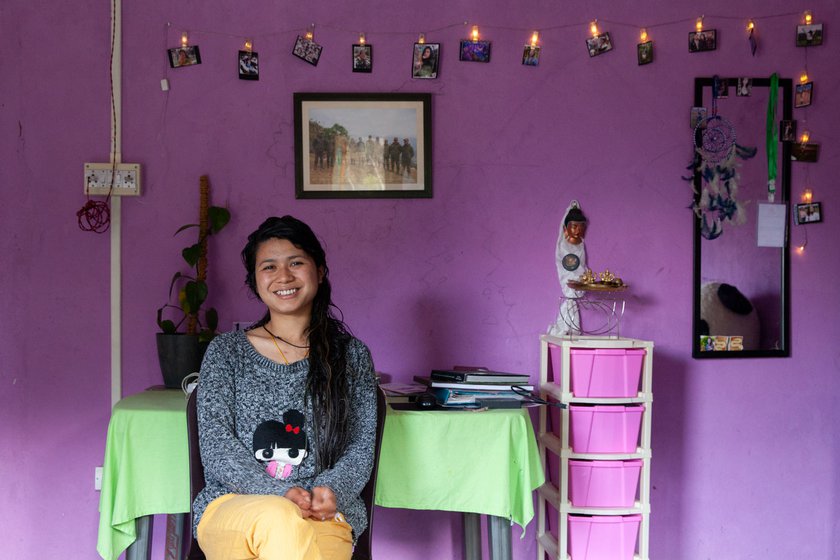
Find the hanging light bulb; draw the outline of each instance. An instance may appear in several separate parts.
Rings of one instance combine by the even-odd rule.
[[[807,25],[811,25],[812,21],[812,13],[810,10],[806,10],[803,15],[804,23]]]
[[[805,242],[797,247],[797,250],[799,254],[803,253],[807,244],[807,242]]]
[[[253,45],[251,40],[250,39],[246,39],[244,43],[244,50],[249,53],[253,51],[252,50]]]
[[[313,23],[309,25],[305,34],[305,38],[310,41],[314,41],[314,30],[315,24]]]
[[[364,33],[360,33],[359,38],[359,43],[360,45],[364,45],[366,42],[366,38]]]
[[[530,46],[533,47],[537,46],[539,39],[539,32],[535,30],[532,34],[531,37],[530,42]]]
[[[182,32],[181,39],[181,46],[183,47],[187,47],[189,43],[188,34],[187,32]]]
[[[648,34],[645,28],[642,28],[640,32],[640,41],[643,43],[648,41]]]
[[[749,32],[753,32],[755,28],[755,24],[753,20],[751,18],[748,22],[746,29]]]
[[[471,31],[471,40],[476,43],[479,39],[479,29],[477,25],[473,25]]]
[[[808,143],[810,139],[810,133],[808,130],[804,130],[801,135],[800,140],[801,144],[803,144],[803,145]]]
[[[805,188],[802,195],[802,201],[805,203],[811,203],[813,198],[813,194],[811,189],[809,188]]]
[[[809,76],[808,78],[807,70],[804,70],[800,76],[800,83],[804,83],[808,82]]]
[[[593,37],[597,37],[599,34],[597,24],[597,19],[596,19],[591,22],[590,27],[590,31]]]
[[[424,33],[420,33],[419,35],[418,42],[420,44],[425,44],[425,35]]]
[[[702,32],[703,28],[703,22],[704,16],[700,16],[696,21],[695,27],[697,32]]]

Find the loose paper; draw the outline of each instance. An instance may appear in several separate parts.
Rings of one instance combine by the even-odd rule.
[[[758,203],[757,238],[757,246],[762,247],[774,247],[783,248],[785,245],[786,231],[786,205],[780,204]]]

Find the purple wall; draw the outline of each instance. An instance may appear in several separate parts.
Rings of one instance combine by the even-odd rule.
[[[184,240],[171,236],[180,225],[195,220],[198,176],[209,174],[216,203],[230,206],[234,222],[211,246],[212,297],[225,324],[257,318],[260,309],[245,292],[238,254],[245,236],[268,214],[292,213],[311,223],[327,245],[337,300],[352,328],[373,350],[377,368],[398,380],[454,363],[486,364],[501,369],[538,373],[538,336],[554,318],[559,291],[553,255],[559,221],[571,198],[579,199],[591,223],[586,247],[592,269],[617,271],[632,287],[622,334],[656,341],[651,550],[655,559],[840,558],[838,365],[838,188],[837,40],[840,18],[833,0],[794,5],[783,1],[646,2],[644,7],[605,2],[535,2],[520,10],[501,0],[478,3],[431,1],[398,8],[383,0],[362,3],[182,2],[148,1],[124,5],[123,161],[143,163],[144,196],[123,201],[123,351],[124,395],[160,382],[154,342],[156,308],[162,304]],[[0,557],[95,559],[98,494],[93,489],[93,468],[101,463],[109,413],[109,236],[79,232],[74,213],[83,205],[82,164],[107,160],[109,152],[108,56],[110,3],[81,0],[72,3],[7,0],[0,7],[0,203],[2,281],[0,294],[0,509],[5,517]],[[772,360],[693,361],[690,357],[691,215],[689,186],[680,179],[691,154],[688,114],[696,75],[797,76],[806,64],[817,86],[812,107],[794,110],[823,148],[819,164],[794,164],[794,195],[810,183],[826,217],[808,228],[808,250],[791,258],[792,357]],[[298,91],[432,92],[434,196],[431,200],[296,200],[294,196],[292,93]],[[422,559],[456,557],[460,546],[458,517],[450,514],[379,509],[374,547],[380,558]],[[410,51],[419,31],[443,45],[439,80],[411,80]],[[456,42],[467,34],[463,20],[476,21],[494,47],[490,64],[459,63]],[[793,47],[797,13],[807,8],[826,26],[825,45],[807,50]],[[175,46],[184,27],[202,50],[202,66],[168,70],[164,48]],[[294,36],[312,21],[325,52],[317,68],[290,56]],[[262,57],[260,82],[239,81],[235,73],[235,54],[247,34]],[[718,28],[718,51],[688,54],[686,36],[699,14],[706,14],[706,28]],[[592,17],[614,36],[615,50],[590,60],[583,44]],[[352,74],[349,48],[362,30],[374,46],[373,74]],[[521,48],[534,26],[541,27],[544,47],[539,68],[520,65]],[[657,46],[653,65],[637,66],[635,45],[643,23]],[[758,20],[759,52],[751,58],[743,29],[746,17],[792,14]],[[514,537],[515,559],[535,558],[534,524],[522,541]],[[804,241],[804,227],[791,226],[792,245]],[[172,88],[164,94],[158,84],[166,76]]]

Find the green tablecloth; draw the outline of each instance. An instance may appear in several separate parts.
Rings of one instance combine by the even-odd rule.
[[[487,514],[509,519],[524,528],[534,515],[532,492],[545,481],[530,417],[525,409],[474,412],[464,411],[396,411],[388,407],[384,430],[375,497],[376,504],[383,507],[464,512]]]
[[[116,559],[136,538],[135,518],[153,514],[184,513],[190,511],[188,453],[184,392],[178,389],[150,390],[124,398],[115,405],[109,425],[103,467],[102,487],[99,506],[100,518],[97,546],[98,553],[106,560]]]

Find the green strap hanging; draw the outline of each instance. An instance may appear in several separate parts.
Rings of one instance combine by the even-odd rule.
[[[768,201],[772,203],[774,199],[776,188],[778,146],[778,128],[776,125],[776,113],[778,90],[778,74],[774,73],[770,79],[770,87],[767,111],[766,130],[766,148],[768,172]]]

